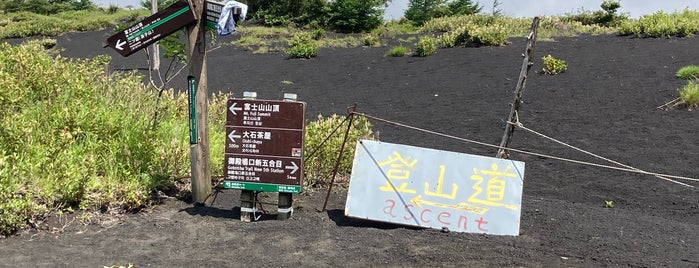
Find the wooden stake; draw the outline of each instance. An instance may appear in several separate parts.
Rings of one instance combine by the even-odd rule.
[[[189,77],[191,77],[196,85],[195,95],[190,98],[193,102],[190,106],[190,115],[194,124],[191,135],[193,136],[190,142],[191,182],[193,202],[204,205],[212,190],[209,164],[210,160],[208,129],[208,98],[206,53],[205,30],[205,0],[191,0],[190,3],[194,12],[197,22],[193,25],[186,28],[188,37],[187,50],[187,62],[189,66]]]
[[[254,191],[250,190],[241,190],[241,216],[240,220],[243,222],[252,222],[254,218],[255,204],[255,195]]]
[[[514,132],[515,126],[509,122],[516,122],[517,115],[522,102],[522,97],[525,87],[528,73],[533,63],[531,59],[533,54],[535,44],[537,36],[537,31],[539,23],[539,17],[534,17],[530,33],[528,37],[528,41],[526,51],[523,55],[524,57],[523,63],[517,85],[514,93],[515,95],[511,110],[509,115],[499,149],[496,157],[501,158],[509,158],[509,154],[505,148],[507,148]]]

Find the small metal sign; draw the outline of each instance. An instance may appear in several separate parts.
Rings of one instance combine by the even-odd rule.
[[[245,99],[228,99],[224,172],[224,188],[262,191],[299,193],[301,191],[303,160],[303,143],[305,119],[305,103],[294,101],[280,101]]]
[[[366,140],[360,140],[357,144],[345,210],[345,215],[353,217],[416,226],[440,229],[445,228],[457,232],[482,233],[502,235],[518,235],[521,212],[521,204],[524,170],[524,162],[451,152]]]
[[[125,57],[130,55],[162,39],[183,27],[187,26],[197,21],[196,20],[192,9],[187,1],[181,0],[162,10],[129,27],[122,31],[115,34],[107,39],[107,46],[112,48]]]
[[[206,1],[206,26],[215,29],[217,24],[219,20],[220,15],[224,6],[225,6],[225,3],[219,1],[210,0]]]

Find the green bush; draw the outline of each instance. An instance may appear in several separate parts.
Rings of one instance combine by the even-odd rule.
[[[105,72],[110,59],[105,56],[84,60],[70,60],[59,56],[57,52],[45,49],[46,41],[33,41],[19,46],[11,46],[6,43],[0,44],[0,234],[10,234],[45,213],[71,208],[135,210],[147,205],[152,192],[157,188],[183,184],[178,178],[186,178],[189,174],[189,159],[187,97],[183,94],[176,94],[171,90],[165,91],[156,109],[157,93],[140,82],[142,77],[129,73],[110,74]],[[225,135],[219,113],[225,115],[225,105],[218,97],[209,107],[213,110],[209,122],[217,122],[215,126],[210,125],[211,152],[222,152]],[[213,174],[221,174],[223,155],[214,153],[211,157],[211,169]],[[157,128],[153,129],[153,118],[157,108],[158,115]]]
[[[72,31],[82,31],[102,29],[114,25],[123,20],[129,20],[137,18],[141,14],[147,14],[146,10],[132,11],[128,11],[122,10],[112,14],[108,14],[107,11],[97,9],[91,10],[68,11],[49,16],[45,15],[41,15],[29,12],[7,13],[4,14],[0,13],[0,21],[7,22],[4,26],[0,28],[0,38],[20,38],[39,35],[48,36],[53,36]]]
[[[328,117],[318,116],[317,120],[309,123],[306,127],[305,140],[305,164],[304,168],[305,174],[304,185],[306,188],[311,187],[323,187],[330,183],[334,166],[339,155],[347,125],[350,121],[345,121],[345,118],[335,114]],[[355,115],[348,136],[347,143],[338,168],[338,176],[344,177],[348,176],[351,171],[357,139],[375,139],[370,122],[364,117]],[[336,128],[338,130],[331,136],[329,136]],[[321,147],[321,144],[326,138],[328,139]]]
[[[677,77],[684,80],[699,79],[699,65],[690,65],[682,67],[677,71],[676,76]]]
[[[622,22],[618,28],[619,35],[633,35],[641,37],[669,37],[676,36],[680,37],[693,35],[699,32],[699,11],[685,9],[683,12],[667,14],[661,11],[649,15],[645,15],[637,20],[630,20]]]
[[[398,46],[391,48],[385,55],[385,56],[400,57],[405,56],[410,50],[410,49],[404,46]]]
[[[683,103],[691,110],[699,107],[699,85],[696,81],[691,81],[679,91],[680,98]]]
[[[289,49],[286,51],[290,58],[305,58],[309,59],[313,57],[316,57],[320,47],[316,40],[312,39],[311,33],[306,32],[300,32],[295,34],[289,42]]]
[[[96,7],[89,0],[64,0],[60,1],[50,0],[6,0],[4,1],[0,1],[0,7],[7,12],[10,13],[25,11],[45,15],[51,15],[67,11],[94,9]]]
[[[550,55],[548,55],[542,58],[543,62],[543,72],[550,75],[554,75],[562,73],[566,71],[567,70],[567,66],[565,62],[563,60],[555,58]]]
[[[423,57],[431,55],[435,53],[437,49],[436,43],[436,39],[430,36],[424,36],[419,39],[416,45],[415,50],[415,55],[421,57]]]
[[[329,16],[329,26],[340,32],[351,33],[368,32],[378,27],[384,21],[382,20],[383,10],[379,8],[382,7],[385,2],[384,0],[336,0],[331,2]]]
[[[311,32],[312,38],[312,39],[316,40],[320,40],[325,34],[325,30],[323,29],[316,29]]]
[[[563,17],[563,20],[570,22],[579,22],[585,25],[597,25],[607,27],[612,27],[617,26],[621,24],[627,19],[628,19],[626,15],[621,14],[617,14],[617,10],[622,7],[621,6],[620,2],[615,0],[610,1],[606,0],[600,5],[602,9],[597,11],[591,12],[583,10],[581,13],[570,15]]]
[[[304,25],[327,25],[329,5],[327,0],[307,0],[289,1],[267,0],[251,0],[246,2],[249,7],[249,17],[253,19],[261,19],[265,25],[284,26],[291,24]]]
[[[380,43],[378,35],[372,34],[366,34],[362,36],[362,42],[364,46],[380,46]]]
[[[478,27],[470,31],[470,38],[468,44],[476,46],[499,46],[507,44],[507,37],[508,39],[507,29],[500,25],[490,25],[482,27]]]

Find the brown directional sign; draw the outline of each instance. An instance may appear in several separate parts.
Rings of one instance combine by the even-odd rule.
[[[289,192],[300,192],[303,166],[303,145],[305,118],[305,103],[293,101],[276,101],[232,98],[228,100],[224,172],[224,188],[264,191]]]
[[[266,129],[230,126],[226,128],[227,141],[226,153],[238,153],[279,156],[296,157],[300,157],[303,137],[303,132],[296,129]]]
[[[183,27],[190,25],[196,21],[193,11],[187,1],[181,0],[161,11],[156,13],[112,36],[107,39],[107,46],[111,47],[123,56],[128,56],[167,36]]]
[[[227,103],[228,107],[227,125],[257,127],[268,127],[294,129],[303,129],[305,121],[298,118],[304,118],[305,107],[305,103],[301,102],[277,101],[261,100],[239,99],[229,99]]]

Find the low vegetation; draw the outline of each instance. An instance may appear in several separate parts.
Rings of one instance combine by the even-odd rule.
[[[431,55],[435,53],[437,49],[436,41],[434,37],[428,36],[424,36],[419,39],[415,47],[415,54],[416,56],[423,57]]]
[[[695,79],[693,80],[699,79],[699,65],[689,65],[687,66],[681,67],[676,73],[676,77],[677,77],[684,80],[690,80]]]
[[[621,23],[618,28],[619,35],[633,35],[639,37],[678,37],[691,36],[699,32],[699,11],[685,9],[685,11],[668,14],[661,11],[649,15],[645,15],[636,20],[626,20]]]
[[[155,130],[151,129],[156,99],[151,89],[141,84],[141,77],[131,74],[106,73],[109,58],[103,56],[88,60],[72,60],[60,57],[55,51],[48,50],[38,41],[18,46],[0,45],[0,137],[0,234],[8,234],[26,224],[38,221],[45,213],[70,208],[106,210],[113,209],[134,210],[146,205],[152,190],[174,183],[171,178],[187,175],[186,154],[187,143],[179,137],[186,137],[187,127],[186,119],[176,112],[178,104],[186,103],[186,98],[168,94],[161,103],[159,125]]]
[[[547,55],[542,58],[543,63],[543,67],[542,69],[543,73],[550,75],[555,75],[566,72],[567,70],[567,65],[564,60],[558,59],[550,55]]]
[[[699,108],[699,82],[695,81],[689,81],[679,92],[681,102],[690,110],[694,109]]]
[[[148,14],[148,12],[144,10],[129,11],[125,10],[119,10],[112,13],[103,9],[91,9],[89,10],[66,11],[51,15],[44,15],[26,11],[11,13],[0,13],[0,38],[19,38],[31,36],[54,36],[62,33],[74,31],[83,31],[103,29],[126,21],[134,22],[141,16]]]
[[[309,123],[306,127],[305,150],[305,171],[304,186],[307,188],[326,187],[332,178],[332,173],[340,152],[349,120],[342,116],[334,115],[326,117],[319,115],[315,121]],[[344,152],[338,167],[338,180],[350,173],[352,165],[357,139],[375,139],[371,124],[365,117],[355,116],[352,121],[352,126],[349,130]]]
[[[410,50],[408,47],[400,45],[392,48],[385,54],[385,56],[398,57],[402,57],[404,56],[410,52]]]

